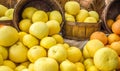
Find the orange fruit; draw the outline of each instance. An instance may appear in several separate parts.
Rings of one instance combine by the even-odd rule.
[[[112,19],[108,19],[107,22],[108,27],[111,29],[112,25],[114,22],[114,20]]]
[[[112,27],[112,31],[116,34],[120,34],[120,20],[117,20],[117,21],[113,23]]]
[[[97,32],[92,33],[90,37],[90,40],[94,39],[98,39],[99,40],[102,42],[104,43],[102,44],[107,44],[107,35],[106,37],[105,33],[99,31],[95,31]]]
[[[120,54],[120,42],[114,42],[110,45],[110,49],[111,48],[116,51],[119,56]]]
[[[120,39],[119,35],[113,33],[109,35],[108,36],[108,43],[110,44],[114,42],[119,41]]]
[[[116,20],[119,20],[120,18],[120,13],[116,18]]]

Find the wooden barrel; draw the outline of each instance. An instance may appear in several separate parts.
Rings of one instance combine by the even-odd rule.
[[[59,1],[53,0],[21,0],[16,4],[14,13],[13,22],[14,26],[19,30],[20,30],[18,26],[18,24],[22,18],[22,15],[21,15],[23,11],[26,7],[34,7],[40,10],[44,10],[45,12],[55,10],[61,11],[60,12],[62,15],[62,21],[63,19],[61,26],[61,28],[64,22],[64,14],[63,10],[58,2]]]
[[[108,19],[112,19],[115,20],[115,18],[116,18],[119,13],[120,15],[120,0],[114,0],[110,2],[106,7],[103,12],[103,19],[104,23],[102,25],[104,28],[108,33],[112,33],[112,30],[108,27],[107,22]]]

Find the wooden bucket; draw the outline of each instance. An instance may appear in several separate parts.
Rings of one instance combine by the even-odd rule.
[[[112,30],[108,27],[107,22],[108,19],[113,19],[114,21],[116,17],[119,13],[120,15],[120,0],[114,0],[112,1],[108,4],[104,10],[102,16],[103,14],[103,19],[104,23],[102,25],[104,28],[108,33],[112,33]]]
[[[56,10],[60,11],[60,12],[62,15],[62,21],[63,19],[61,26],[61,28],[64,22],[64,14],[63,10],[59,4],[56,0],[21,0],[16,4],[15,8],[13,22],[14,26],[19,30],[20,30],[18,26],[18,24],[22,18],[21,13],[22,15],[23,10],[27,7],[34,7],[40,10],[43,10],[47,12],[48,11]]]

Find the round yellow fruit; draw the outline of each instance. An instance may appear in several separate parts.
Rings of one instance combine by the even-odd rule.
[[[62,16],[60,12],[56,10],[55,10],[51,12],[50,12],[49,16],[49,20],[55,20],[60,23],[59,24],[63,23],[62,22]]]
[[[29,32],[29,29],[32,23],[30,19],[24,19],[19,22],[19,27],[21,31],[25,32]]]
[[[98,22],[99,19],[99,14],[95,11],[89,11],[89,15],[90,17],[94,17]]]
[[[48,17],[47,13],[41,10],[39,10],[35,12],[32,17],[32,22],[36,23],[34,22],[41,22],[39,21],[46,22],[48,21]]]
[[[68,57],[66,58],[72,62],[77,62],[81,59],[82,55],[82,53],[80,49],[76,47],[71,47],[67,49]]]
[[[73,15],[77,15],[79,13],[80,7],[79,3],[75,1],[69,1],[67,2],[66,2],[64,7],[66,12],[69,14]]]
[[[32,19],[32,15],[35,14],[33,13],[37,11],[37,9],[33,7],[28,7],[24,9],[22,13],[22,18],[27,19]]]
[[[2,56],[4,60],[8,58],[8,51],[5,47],[1,46],[0,47],[0,53]]]
[[[60,44],[64,43],[64,40],[62,36],[58,34],[56,34],[52,36],[56,41],[58,43],[62,43]]]
[[[93,65],[94,66],[90,66],[87,70],[88,71],[99,71],[98,68],[97,68]]]
[[[18,35],[18,31],[14,28],[10,26],[0,26],[0,45],[3,46],[10,46],[14,44],[19,38]]]
[[[22,42],[23,42],[23,37],[28,33],[24,32],[20,32],[18,33],[19,37],[19,41]]]
[[[12,21],[13,17],[14,10],[15,9],[11,8],[9,9],[5,12],[5,16],[9,17]]]
[[[29,48],[33,47],[34,46],[39,44],[39,40],[30,34],[28,34],[24,36],[23,39],[23,44]]]
[[[23,71],[21,70],[26,69],[26,66],[22,65],[18,65],[14,70],[17,71]]]
[[[67,51],[63,46],[55,45],[56,46],[52,46],[48,51],[48,57],[54,58],[54,59],[60,63],[65,60],[67,59]]]
[[[89,15],[88,11],[84,9],[81,9],[77,15],[76,14],[76,18],[77,22],[84,22],[84,21]]]
[[[45,48],[48,49],[53,46],[56,45],[56,40],[52,37],[47,37],[43,38],[40,42],[40,45]]]
[[[0,16],[0,20],[11,20],[9,17],[3,16],[1,18]]]
[[[30,26],[29,33],[33,35],[39,39],[41,39],[47,36],[48,36],[49,30],[47,25],[43,22],[38,22],[34,23]]]
[[[93,17],[88,17],[86,18],[85,18],[84,22],[87,23],[97,23],[97,20]]]
[[[20,63],[26,61],[27,61],[27,56],[28,48],[24,46],[21,42],[17,42],[17,43],[10,47],[9,50],[9,59],[16,63]]]
[[[55,20],[51,20],[47,22],[46,25],[47,25],[49,30],[49,34],[47,35],[51,35],[58,34],[60,32],[61,28],[59,23]]]
[[[4,60],[1,54],[0,55],[0,65],[3,65],[3,60]]]
[[[84,65],[86,69],[87,69],[94,65],[93,59],[92,58],[88,58],[84,60]]]
[[[71,15],[67,13],[65,13],[65,19],[66,21],[70,21],[75,22],[75,20],[74,16]]]
[[[30,71],[34,71],[34,63],[30,63],[28,67],[28,70]]]
[[[110,71],[115,70],[118,66],[118,64],[119,62],[117,53],[113,50],[109,48],[102,48],[100,49],[95,53],[94,58],[94,63],[96,67],[100,70],[105,71]]]
[[[94,57],[94,55],[96,52],[98,50],[104,47],[104,45],[101,41],[97,39],[93,39],[93,40],[88,41],[86,45],[86,52],[91,56],[89,57]],[[84,51],[84,50],[83,49],[83,51]]]
[[[76,65],[68,60],[63,61],[60,65],[60,71],[77,71],[77,69]]]
[[[77,68],[77,71],[85,71],[85,69],[84,65],[80,62],[76,62],[75,64]]]
[[[90,58],[91,57],[85,45],[83,49],[83,54],[84,58]]]
[[[27,61],[23,62],[19,65],[22,65],[26,67],[28,67],[31,62],[30,61]]]
[[[58,66],[59,68],[57,61],[52,58],[42,57],[44,58],[39,58],[36,62],[35,60],[34,66],[34,70],[37,71],[59,71],[59,70]]]
[[[31,62],[35,62],[38,58],[45,57],[46,55],[46,51],[43,47],[39,46],[34,46],[30,48],[27,54],[28,58]]]
[[[5,12],[9,9],[3,5],[0,4],[0,17],[5,15]]]
[[[13,69],[7,66],[0,66],[0,71],[15,71]]]
[[[15,63],[10,60],[4,60],[3,65],[6,66],[11,67],[9,68],[15,69],[16,67]]]

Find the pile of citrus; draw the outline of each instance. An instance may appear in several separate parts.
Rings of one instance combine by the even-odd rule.
[[[22,19],[19,24],[19,27],[21,31],[19,32],[14,28],[10,26],[0,25],[0,71],[113,71],[120,68],[120,59],[118,55],[119,55],[119,50],[120,42],[115,42],[114,44],[114,41],[119,41],[120,37],[115,34],[114,34],[111,36],[105,37],[107,36],[103,33],[98,32],[100,38],[95,38],[97,37],[96,33],[92,33],[90,41],[87,42],[84,47],[83,50],[81,50],[77,47],[73,46],[68,45],[70,44],[65,43],[63,37],[59,34],[61,29],[60,26],[62,19],[61,13],[58,11],[52,11],[48,13],[45,12],[41,10],[38,10],[33,7],[28,7],[26,8],[25,8],[22,14]],[[107,41],[108,39],[110,44],[111,43],[110,48],[106,47],[108,42]],[[74,3],[76,4],[78,2],[74,2],[73,5]],[[106,40],[101,40],[104,39]]]

